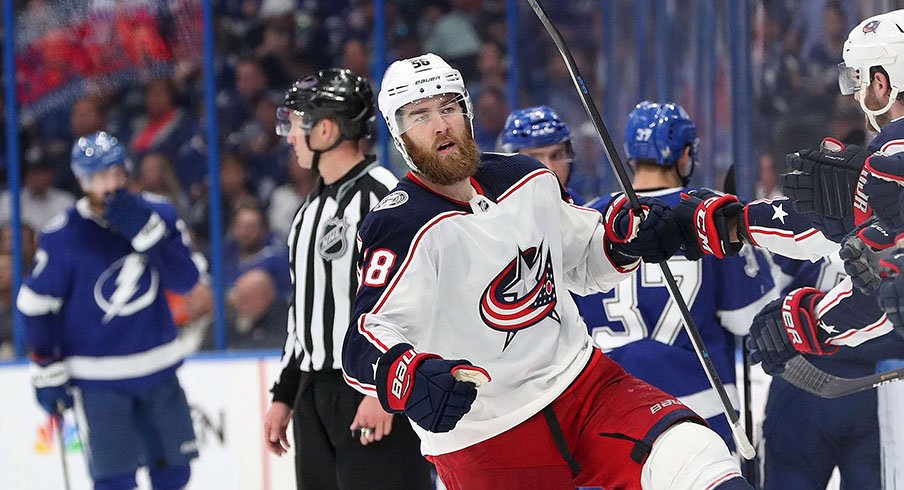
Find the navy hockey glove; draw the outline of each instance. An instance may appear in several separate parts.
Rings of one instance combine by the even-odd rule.
[[[814,213],[825,218],[853,218],[853,198],[860,173],[869,154],[867,150],[855,145],[846,146],[839,141],[832,138],[825,138],[818,149],[801,150],[786,156],[786,162],[793,171],[781,176],[783,193],[792,200],[793,209],[802,213]]]
[[[730,230],[733,226],[740,231],[739,217],[744,208],[735,195],[717,193],[709,189],[704,188],[682,195],[682,199],[674,211],[678,222],[686,257],[691,260],[698,260],[704,255],[712,255],[720,259],[734,255],[739,252],[743,244],[739,242],[731,242]]]
[[[888,255],[894,243],[894,237],[880,224],[876,218],[872,218],[844,239],[839,255],[844,261],[845,272],[850,276],[853,284],[865,294],[872,294],[878,289],[881,280],[880,259]]]
[[[785,363],[799,353],[826,355],[835,353],[839,347],[824,344],[821,340],[821,336],[815,311],[816,304],[825,294],[814,288],[807,287],[795,290],[784,297],[770,302],[757,314],[752,323],[749,337],[746,342],[750,352],[751,364],[761,362],[764,370],[771,375],[781,374],[785,368]]]
[[[904,228],[904,214],[901,207],[901,198],[904,194],[904,153],[897,153],[888,157],[878,153],[871,156],[866,163],[867,176],[863,188],[874,214],[884,226],[894,229]]]
[[[446,360],[434,354],[420,353],[408,344],[399,344],[387,351],[378,361],[376,374],[378,398],[386,411],[392,413],[404,412],[407,417],[429,432],[438,433],[451,431],[462,417],[468,412],[477,395],[477,388],[474,383],[456,380],[454,374],[457,368],[465,366],[486,373],[482,369],[474,366],[466,360]]]
[[[160,216],[151,209],[137,196],[123,189],[119,189],[107,198],[105,213],[104,217],[113,229],[122,236],[129,240],[136,251],[143,252],[157,244],[166,235],[166,225]]]
[[[62,361],[53,361],[34,357],[30,370],[32,384],[35,389],[36,398],[41,407],[50,415],[61,415],[60,406],[65,409],[73,407],[73,399],[69,391],[69,375]]]
[[[661,262],[669,259],[681,248],[682,242],[673,212],[665,203],[658,199],[646,197],[638,197],[644,213],[642,220],[632,208],[625,195],[620,194],[611,201],[604,214],[604,223],[608,250],[613,261],[620,266],[626,266],[640,258],[647,262]]]
[[[885,276],[879,288],[878,299],[879,305],[886,314],[888,318],[894,325],[897,332],[904,337],[904,277],[901,273],[904,268],[904,249],[895,249],[894,255],[886,259],[879,261],[884,268]]]

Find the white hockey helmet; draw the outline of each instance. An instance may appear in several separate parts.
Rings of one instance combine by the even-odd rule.
[[[839,64],[839,87],[843,95],[850,95],[866,87],[871,83],[870,68],[880,66],[887,72],[891,88],[889,100],[886,106],[878,110],[871,110],[865,106],[865,97],[860,97],[861,108],[868,117],[873,128],[880,131],[874,116],[882,115],[889,110],[900,92],[904,91],[904,10],[896,10],[865,19],[850,32],[843,48],[843,63]]]
[[[399,123],[398,112],[405,105],[425,98],[447,94],[455,94],[464,105],[463,109],[473,136],[473,113],[471,100],[460,72],[452,67],[438,55],[428,53],[417,57],[393,62],[384,74],[378,99],[378,107],[386,122],[395,144],[410,168],[415,171],[419,171],[406,150],[402,137],[404,130]]]

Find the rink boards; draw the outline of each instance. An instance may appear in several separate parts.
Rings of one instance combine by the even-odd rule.
[[[252,353],[203,355],[190,358],[178,372],[190,404],[201,455],[193,464],[193,473],[189,488],[244,489],[259,489],[294,488],[294,472],[291,452],[280,459],[265,452],[262,441],[263,415],[269,405],[270,395],[268,391],[279,370],[279,352],[262,351]],[[28,363],[0,364],[0,472],[3,476],[3,488],[14,489],[38,488],[63,489],[59,442],[47,416],[35,401],[29,381]],[[64,424],[64,440],[72,490],[89,490],[91,486],[72,415],[70,410]],[[150,488],[141,483],[147,476],[139,475],[140,488]]]

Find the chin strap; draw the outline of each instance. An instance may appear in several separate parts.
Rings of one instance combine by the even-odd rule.
[[[878,110],[872,110],[868,108],[865,103],[865,96],[861,96],[859,101],[862,111],[866,114],[870,124],[876,132],[881,132],[881,129],[876,120],[876,116],[882,115],[889,111],[891,107],[896,101],[899,91],[896,87],[892,87],[887,104],[882,108]],[[868,84],[864,84],[861,89],[861,93],[865,94]]]
[[[311,165],[311,169],[314,173],[319,175],[319,164],[320,156],[324,153],[332,150],[336,148],[339,144],[343,142],[346,138],[340,134],[339,138],[330,146],[328,148],[320,150],[312,150],[313,154]],[[308,148],[311,148],[310,138],[310,134],[305,134],[305,140]]]

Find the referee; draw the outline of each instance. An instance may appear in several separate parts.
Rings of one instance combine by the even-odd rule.
[[[430,464],[420,455],[419,440],[404,416],[385,413],[376,398],[363,396],[345,383],[341,371],[341,346],[349,324],[351,307],[358,286],[356,234],[363,218],[396,184],[396,177],[359,149],[359,140],[368,137],[374,116],[373,95],[367,80],[346,69],[325,69],[298,81],[286,93],[284,104],[277,110],[277,134],[287,137],[296,154],[298,164],[319,174],[319,180],[295,216],[289,235],[290,265],[294,287],[287,327],[288,333],[280,376],[272,389],[273,400],[263,425],[265,447],[279,457],[291,447],[286,434],[289,420],[293,420],[297,488],[317,490],[342,489],[431,489]]]

